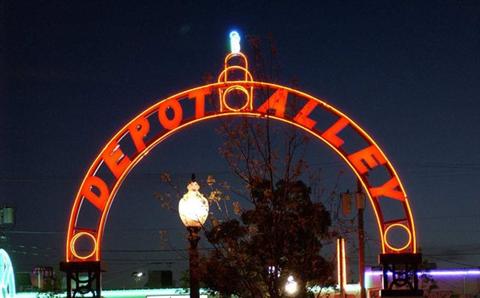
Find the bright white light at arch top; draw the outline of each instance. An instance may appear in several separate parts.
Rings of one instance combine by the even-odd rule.
[[[240,42],[241,38],[238,32],[236,31],[231,31],[229,35],[230,39],[230,45],[232,54],[233,53],[239,53],[241,49],[240,46]]]

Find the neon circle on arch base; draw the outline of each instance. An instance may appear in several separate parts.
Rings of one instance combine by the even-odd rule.
[[[92,258],[95,254],[98,249],[97,246],[97,240],[95,236],[90,232],[84,231],[79,231],[71,238],[69,246],[72,254],[76,259],[81,260],[87,260]],[[77,243],[77,241],[82,238],[86,238],[91,240],[92,241],[92,245],[91,249],[87,251],[87,253],[83,255],[79,254],[79,253],[76,247]]]
[[[175,133],[197,123],[211,119],[242,116],[283,122],[301,129],[328,145],[350,168],[360,181],[368,197],[375,215],[381,241],[381,253],[416,253],[416,237],[414,221],[406,192],[397,173],[388,158],[370,135],[355,122],[339,110],[322,100],[295,89],[271,83],[254,81],[248,70],[248,59],[241,52],[228,54],[225,59],[223,71],[219,75],[218,82],[183,91],[153,104],[128,122],[107,142],[89,168],[76,195],[70,217],[67,234],[66,262],[101,261],[101,242],[109,210],[115,196],[128,173],[156,146]],[[78,226],[81,207],[90,204],[99,211],[98,219],[93,227]],[[405,229],[408,235],[407,242],[399,246],[394,246],[387,240],[391,229],[397,227]],[[246,101],[239,109],[229,106],[227,98],[231,90],[239,90],[245,94]],[[93,240],[93,250],[84,255],[79,255],[74,245],[79,237],[87,237]],[[385,212],[382,208],[381,200],[395,202],[397,207],[396,218],[385,218]],[[348,136],[353,135],[363,141],[363,146],[353,149],[346,149],[345,143],[349,145],[353,142]],[[378,169],[385,173],[383,181],[371,180],[369,174]],[[127,153],[121,144],[127,140],[134,144],[134,151]],[[328,125],[319,125],[322,115],[333,119]],[[153,122],[161,127],[161,131],[151,132]],[[193,112],[186,109],[185,104],[193,105]],[[237,73],[236,80],[231,80],[233,71]],[[241,65],[232,65],[233,60],[239,61]],[[238,71],[244,73],[238,77]],[[348,129],[350,134],[343,134]]]

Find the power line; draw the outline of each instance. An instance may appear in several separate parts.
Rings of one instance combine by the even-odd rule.
[[[434,169],[440,169],[451,170],[456,169],[480,171],[480,163],[441,162],[429,161],[431,162],[426,162],[402,163],[406,166],[405,171],[413,171],[407,169],[408,165],[417,169],[415,170]],[[7,182],[20,182],[54,180],[79,180],[84,176],[64,175],[39,175],[27,176],[0,176],[0,181]],[[321,167],[325,168],[345,166],[345,163],[337,161],[331,161],[333,162],[310,163],[309,167]],[[129,176],[130,179],[139,179],[149,177],[159,178],[162,172],[151,172],[147,173],[136,173]],[[212,169],[214,170],[200,172],[198,173],[203,175],[221,174],[229,174],[234,175],[231,171],[223,169]],[[176,176],[189,175],[192,173],[188,172],[179,172],[169,172],[169,174]],[[450,171],[447,173],[441,173],[447,175],[456,175]],[[462,174],[472,174],[470,173],[459,173]]]

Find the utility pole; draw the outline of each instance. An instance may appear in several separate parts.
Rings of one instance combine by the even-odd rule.
[[[357,179],[357,190],[355,194],[356,204],[358,215],[357,213],[358,225],[358,239],[359,265],[358,269],[360,289],[360,298],[366,298],[365,281],[364,276],[365,278],[365,245],[364,222],[365,196],[362,190],[362,186],[361,185],[360,180]]]
[[[345,298],[346,296],[345,290],[346,280],[346,269],[345,258],[346,260],[345,251],[345,239],[341,237],[337,239],[337,274],[338,284],[340,292],[340,296],[341,298]]]

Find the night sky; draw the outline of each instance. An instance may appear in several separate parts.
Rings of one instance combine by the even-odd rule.
[[[107,140],[128,121],[148,106],[174,93],[202,84],[205,75],[218,75],[228,49],[227,36],[230,29],[237,28],[244,38],[242,46],[246,55],[252,55],[246,36],[259,38],[264,44],[273,39],[278,55],[276,62],[280,67],[278,83],[289,85],[325,100],[353,118],[375,138],[399,172],[412,204],[422,251],[427,259],[444,267],[480,267],[480,38],[480,3],[476,1],[330,1],[307,2],[297,1],[149,1],[3,1],[0,14],[0,203],[15,206],[17,223],[0,244],[10,250],[18,271],[30,271],[34,265],[56,265],[62,260],[68,216],[75,193],[90,163]],[[105,258],[110,268],[104,280],[106,288],[126,284],[132,271],[174,269],[175,279],[186,268],[184,230],[177,215],[162,209],[152,194],[159,191],[159,173],[169,170],[181,185],[188,181],[190,172],[230,179],[225,163],[218,156],[219,139],[215,131],[215,122],[208,122],[179,133],[157,147],[148,158],[138,165],[123,185],[111,209],[104,239]],[[323,143],[310,144],[312,164],[333,175],[341,168],[340,161]],[[375,265],[378,245],[372,214],[368,214],[368,264]],[[343,187],[353,188],[353,179]],[[327,186],[335,179],[326,177]],[[169,241],[161,240],[165,232]]]

